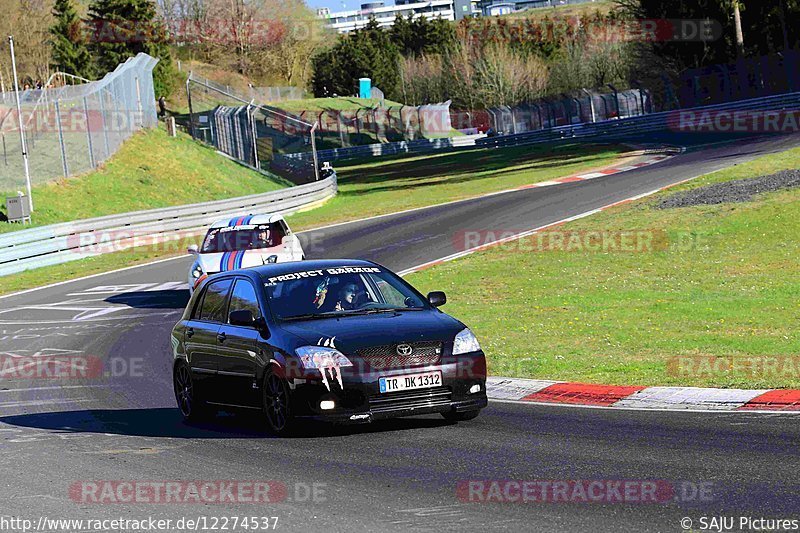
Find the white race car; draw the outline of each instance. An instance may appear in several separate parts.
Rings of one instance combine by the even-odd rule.
[[[200,281],[210,275],[225,271],[263,265],[269,263],[296,261],[306,259],[299,239],[290,229],[281,215],[245,215],[216,221],[207,232],[201,247],[190,245],[187,251],[197,257],[190,269],[188,277],[190,293]]]

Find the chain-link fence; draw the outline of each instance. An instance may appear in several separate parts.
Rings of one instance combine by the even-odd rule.
[[[378,105],[371,107],[360,107],[350,110],[327,109],[319,111],[304,111],[297,114],[301,119],[319,123],[319,147],[326,149],[390,142],[415,140],[419,139],[448,137],[456,133],[452,128],[450,117],[450,102],[448,102],[417,106],[398,105],[385,107]]]
[[[245,95],[237,94],[228,86],[224,86],[190,73],[186,86],[190,114],[181,121],[194,138],[213,146],[220,151],[252,167],[272,172],[297,183],[305,183],[318,179],[318,168],[312,160],[299,160],[285,157],[286,154],[302,152],[316,153],[315,125],[277,109],[256,104],[254,99],[248,100]]]
[[[300,157],[285,157],[290,154],[378,143],[447,137],[457,133],[451,128],[449,102],[420,106],[364,107],[355,99],[348,103],[355,104],[351,109],[322,109],[288,112],[276,106],[259,105],[251,90],[249,95],[238,93],[231,87],[202,78],[192,73],[187,80],[187,95],[190,109],[188,117],[178,117],[180,122],[194,137],[251,166],[271,171],[300,184],[317,178],[319,169],[309,162],[314,158]],[[340,99],[336,105],[348,104],[347,99]]]
[[[299,100],[305,98],[305,91],[298,87],[257,87],[251,86],[249,90],[251,97],[258,102],[273,102],[291,100]]]
[[[608,93],[585,90],[582,96],[565,96],[559,99],[540,100],[515,106],[504,106],[494,107],[484,110],[451,110],[450,117],[452,127],[465,133],[492,132],[499,134],[514,134],[573,124],[595,122],[641,115],[653,111],[649,92],[645,90],[630,89]]]
[[[35,185],[61,177],[75,176],[92,170],[116,152],[125,140],[139,129],[156,126],[157,120],[152,71],[158,60],[146,54],[139,54],[119,66],[100,80],[91,82],[55,73],[41,89],[20,91],[21,117],[17,112],[16,94],[12,92],[0,93],[0,191],[9,192],[24,190],[25,180],[20,133],[19,128],[23,130],[28,151],[31,182]]]

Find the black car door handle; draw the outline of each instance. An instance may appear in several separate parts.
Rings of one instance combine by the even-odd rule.
[[[186,336],[190,338],[194,335],[194,329],[192,328],[188,328],[186,332]]]
[[[225,333],[223,332],[222,332],[217,335],[218,342],[224,342],[226,339],[227,338]]]

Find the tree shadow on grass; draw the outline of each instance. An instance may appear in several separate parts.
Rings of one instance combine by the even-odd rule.
[[[546,163],[542,158],[529,165],[494,170],[481,169],[481,172],[463,172],[458,174],[450,173],[438,175],[428,174],[419,176],[407,177],[403,179],[374,179],[372,183],[382,183],[384,184],[355,189],[349,189],[345,186],[339,190],[339,197],[357,197],[379,192],[423,190],[428,187],[501,179],[507,175],[563,167],[565,164],[562,158],[550,157]],[[589,162],[593,157],[589,155],[579,158],[569,158],[569,165]],[[559,176],[549,176],[548,179],[555,178]]]
[[[381,183],[391,181],[404,181],[461,175],[484,178],[476,174],[497,171],[501,171],[498,175],[505,173],[551,168],[564,165],[567,160],[570,164],[586,162],[609,149],[602,147],[588,147],[572,153],[565,152],[547,153],[540,151],[525,153],[510,154],[506,151],[500,150],[489,152],[464,151],[451,153],[427,159],[409,161],[399,160],[377,168],[371,167],[344,172],[340,179],[340,184],[360,184]]]

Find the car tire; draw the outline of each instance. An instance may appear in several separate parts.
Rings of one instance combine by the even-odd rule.
[[[285,436],[290,434],[293,428],[293,422],[294,422],[290,398],[290,391],[288,382],[271,368],[266,369],[262,387],[262,405],[263,415],[265,419],[269,430],[274,434],[280,436]]]
[[[194,385],[194,381],[189,366],[185,363],[181,362],[176,365],[173,372],[173,387],[177,404],[180,411],[183,417],[186,421],[195,422],[209,417],[211,410],[198,393]]]
[[[459,422],[473,420],[481,413],[478,409],[473,411],[460,412],[452,411],[442,413],[442,416],[447,420],[453,422]]]

